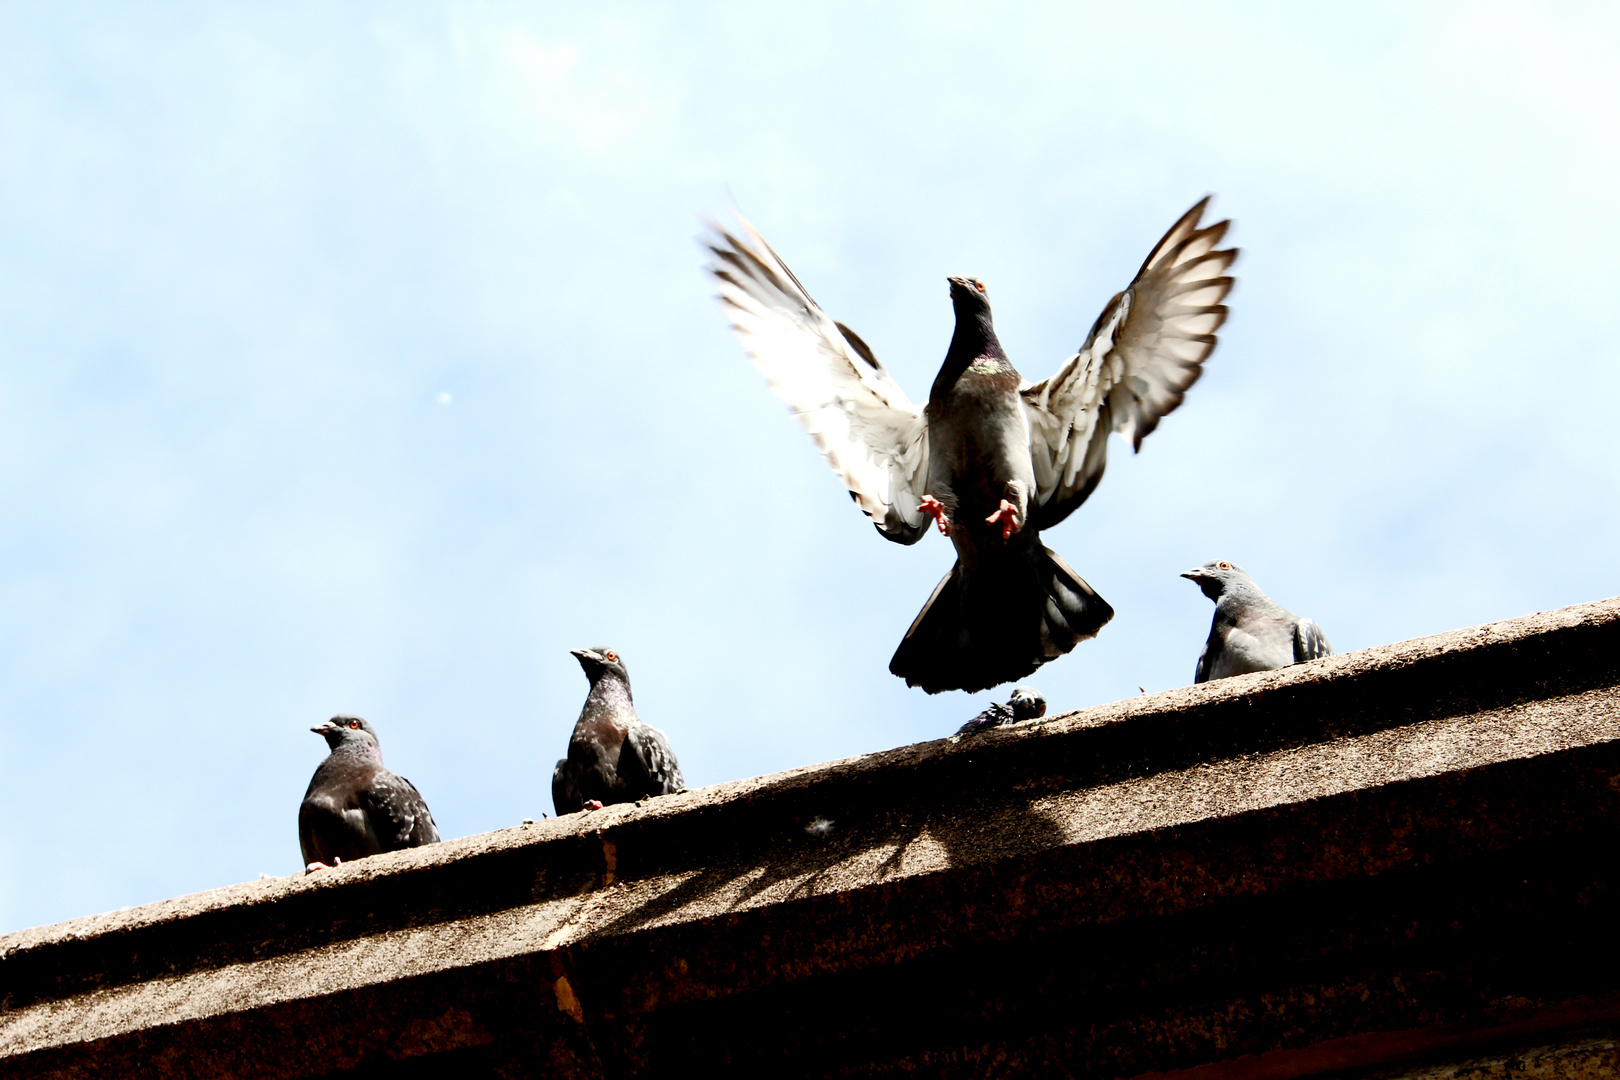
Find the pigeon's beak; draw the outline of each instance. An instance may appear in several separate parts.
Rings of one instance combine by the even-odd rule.
[[[322,724],[315,726],[310,729],[313,733],[323,736],[323,737],[340,729],[335,725],[329,722],[323,722]]]
[[[587,658],[595,658],[594,654],[588,649],[572,649],[569,653],[577,659],[582,661]]]
[[[1208,575],[1200,568],[1196,568],[1178,575],[1196,583],[1207,579]]]

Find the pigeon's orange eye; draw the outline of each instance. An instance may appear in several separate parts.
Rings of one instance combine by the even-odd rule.
[[[348,727],[352,729],[360,729],[360,722],[356,719],[351,719],[348,723]]]
[[[616,653],[610,650],[604,654],[606,660],[610,662],[616,662],[618,658]]]
[[[975,279],[973,282],[974,287],[980,292],[983,293],[985,290],[983,283]]]
[[[1223,561],[1218,563],[1218,568],[1225,570],[1232,568],[1230,563]]]

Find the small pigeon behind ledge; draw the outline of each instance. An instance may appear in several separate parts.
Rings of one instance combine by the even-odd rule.
[[[633,704],[627,670],[621,657],[609,647],[571,649],[592,685],[571,737],[566,757],[556,763],[551,784],[555,808],[558,816],[586,809],[601,809],[605,804],[637,802],[649,796],[677,793],[685,788],[680,767],[664,733],[640,721]]]
[[[980,714],[963,725],[956,733],[957,737],[975,734],[991,728],[1024,721],[1044,716],[1047,706],[1044,696],[1037,690],[1029,686],[1015,687],[1009,700],[1006,704],[995,703]]]
[[[306,870],[310,872],[366,856],[439,842],[440,836],[427,805],[413,783],[383,767],[379,741],[372,725],[361,717],[341,713],[310,729],[325,738],[331,753],[316,769],[299,811],[299,837]]]
[[[1195,684],[1250,672],[1272,670],[1334,654],[1325,632],[1312,620],[1294,615],[1267,597],[1245,571],[1231,562],[1213,560],[1180,575],[1194,582],[1216,605],[1210,633],[1196,665]]]

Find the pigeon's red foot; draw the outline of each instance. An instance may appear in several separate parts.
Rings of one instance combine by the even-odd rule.
[[[1018,520],[1017,509],[1010,501],[1003,499],[1000,503],[1000,508],[986,518],[986,523],[992,525],[1000,523],[1002,527],[1002,540],[1007,540],[1013,534],[1019,531],[1020,527]]]
[[[947,537],[951,536],[951,527],[943,504],[931,495],[925,494],[920,501],[919,508],[925,513],[934,518],[941,534]]]
[[[334,857],[333,862],[329,864],[317,861],[309,863],[306,867],[306,874],[311,874],[323,869],[334,868],[341,863],[341,857]]]
[[[603,809],[604,803],[593,799],[585,802],[583,809],[587,812]]]

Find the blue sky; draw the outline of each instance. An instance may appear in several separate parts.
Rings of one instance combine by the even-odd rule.
[[[1607,6],[1423,5],[596,5],[584,16],[533,4],[0,5],[0,932],[297,869],[296,806],[325,746],[306,729],[338,710],[372,719],[390,765],[417,783],[449,838],[549,813],[549,777],[587,688],[568,648],[607,643],[625,654],[643,718],[667,730],[693,787],[946,735],[993,695],[927,697],[886,674],[892,648],[952,558],[938,536],[906,549],[878,538],[729,337],[694,243],[701,215],[740,206],[832,315],[855,327],[920,400],[951,335],[945,276],[972,273],[989,283],[1001,339],[1027,378],[1043,378],[1069,353],[1169,223],[1209,191],[1242,250],[1231,318],[1203,379],[1134,457],[1115,440],[1110,471],[1089,503],[1046,538],[1119,612],[1101,636],[1031,678],[1060,711],[1189,683],[1211,608],[1180,570],[1229,557],[1349,650],[1620,593],[1620,365],[1612,327],[1620,154],[1620,18]]]

